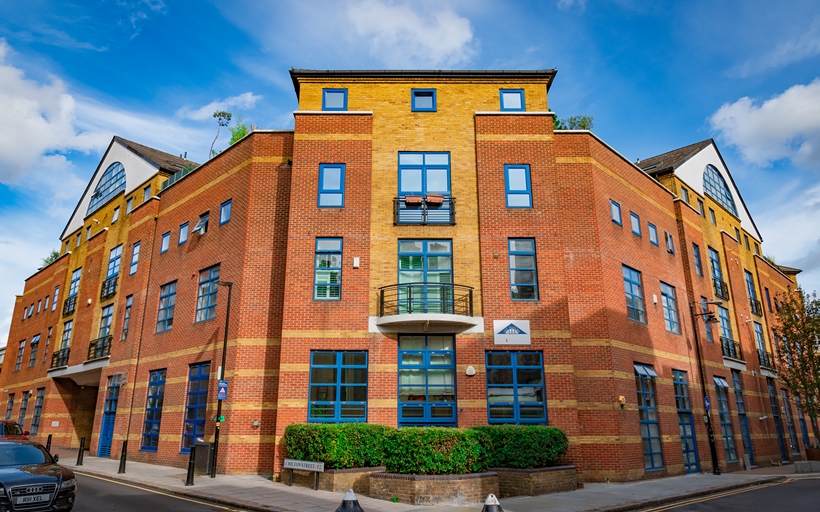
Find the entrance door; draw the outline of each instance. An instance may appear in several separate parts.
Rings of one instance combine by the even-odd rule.
[[[103,418],[101,426],[100,438],[98,450],[98,457],[104,457],[109,458],[113,441],[114,429],[120,382],[119,375],[115,375],[108,378],[108,386],[106,392],[106,397]]]
[[[399,336],[399,426],[456,426],[456,412],[454,336],[420,336]]]

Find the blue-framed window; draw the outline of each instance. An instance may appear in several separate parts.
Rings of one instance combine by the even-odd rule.
[[[433,112],[437,110],[436,93],[436,89],[411,89],[411,99],[412,111],[417,112]]]
[[[634,367],[637,393],[639,418],[644,456],[644,466],[648,471],[664,468],[658,416],[658,407],[656,399],[655,380],[658,376],[652,366],[635,363]]]
[[[530,170],[530,165],[504,165],[506,193],[506,206],[509,208],[532,208],[532,194]]]
[[[692,243],[693,251],[693,255],[695,268],[697,276],[703,276],[703,272],[700,251],[698,244]]]
[[[132,212],[133,208],[133,198],[129,198],[127,201],[126,206],[126,214],[130,214]]]
[[[143,429],[141,439],[141,450],[156,451],[158,446],[164,396],[166,376],[166,369],[150,371]]]
[[[713,343],[714,341],[713,333],[712,328],[712,323],[708,322],[704,322],[706,335],[706,338],[709,343]],[[701,296],[701,307],[702,313],[708,313],[708,305],[706,297]]]
[[[22,339],[19,343],[18,350],[15,363],[14,371],[19,371],[21,367],[24,354],[25,347],[26,341]]]
[[[152,186],[148,185],[144,188],[144,195],[143,202],[145,202],[149,200],[151,196],[151,187]]]
[[[680,334],[680,324],[677,305],[675,288],[665,283],[661,282],[660,285],[665,326],[667,331],[678,334]]]
[[[757,346],[758,350],[765,351],[765,341],[762,326],[759,322],[753,322],[754,328],[755,339]]]
[[[22,392],[21,403],[19,410],[18,423],[21,429],[23,428],[27,411],[27,407],[29,398],[29,392]],[[793,431],[793,423],[792,426]]]
[[[30,429],[30,434],[35,436],[38,432],[40,419],[42,412],[45,388],[38,388],[36,397],[34,410],[34,414],[32,418]]]
[[[106,169],[95,188],[94,192],[91,197],[86,215],[87,216],[101,207],[117,194],[125,189],[126,185],[126,175],[124,167],[120,162],[114,162]]]
[[[113,304],[111,304],[102,308],[101,315],[100,326],[98,336],[100,338],[106,337],[110,335],[110,330],[113,318]]]
[[[638,236],[642,236],[640,216],[634,212],[630,212],[630,220],[632,233]]]
[[[717,306],[718,311],[718,315],[721,331],[721,337],[729,339],[733,339],[731,324],[728,311],[725,307]]]
[[[58,304],[59,294],[60,290],[60,286],[59,285],[55,287],[55,289],[53,297],[51,311],[53,312],[57,310]],[[771,312],[771,308],[770,306],[770,310]]]
[[[658,247],[659,243],[657,227],[651,223],[647,223],[649,238],[650,243]]]
[[[486,365],[488,416],[488,423],[533,424],[547,424],[547,412],[542,352],[538,351],[517,352],[513,351],[487,351],[486,356]]]
[[[457,426],[456,406],[454,337],[450,335],[413,336],[399,336],[399,426],[430,426],[434,425],[445,426]]]
[[[161,238],[161,242],[160,253],[164,253],[168,251],[170,246],[170,238],[171,234],[170,231],[165,233],[164,233]]]
[[[622,227],[622,221],[621,208],[619,203],[613,200],[610,200],[610,208],[611,220],[618,225]]]
[[[321,207],[339,208],[344,206],[345,174],[345,164],[320,164],[319,171],[318,206]]]
[[[754,465],[754,459],[753,448],[744,397],[740,371],[736,370],[731,370],[738,417],[742,441],[744,448],[744,453],[748,455],[750,459],[750,463]]]
[[[781,389],[781,394],[784,406],[783,407],[789,436],[789,440],[791,449],[791,453],[796,455],[800,453],[800,449],[792,414],[791,405],[791,401],[789,400],[788,391],[785,389]],[[23,401],[25,402],[27,394],[23,393]],[[21,404],[21,412],[23,409],[23,404]],[[22,427],[22,421],[20,423]]]
[[[210,371],[210,362],[190,365],[187,395],[182,438],[182,453],[188,453],[197,440],[204,438]]]
[[[231,217],[232,209],[232,200],[230,199],[221,204],[220,209],[220,219],[219,224],[221,225],[226,223],[230,221]]]
[[[704,189],[705,193],[714,199],[737,218],[737,211],[733,197],[723,177],[715,167],[709,164],[704,171],[703,179]]]
[[[73,271],[71,277],[69,289],[68,297],[76,296],[78,292],[79,288],[80,278],[81,280],[82,269],[78,268]]]
[[[646,316],[642,288],[641,273],[638,271],[624,265],[622,268],[627,309],[628,313],[628,318],[637,322],[646,323]]]
[[[119,245],[110,251],[106,278],[110,278],[119,275],[121,265],[122,249],[122,245]]]
[[[200,235],[204,235],[207,231],[208,227],[209,215],[209,211],[202,214],[192,230],[192,233],[196,233]]]
[[[508,242],[510,273],[510,278],[511,298],[514,300],[538,300],[538,288],[535,244],[534,239],[509,239]]]
[[[15,394],[14,393],[10,393],[8,398],[6,414],[5,418],[7,421],[11,420],[11,416],[12,414]]]
[[[106,393],[104,405],[104,413],[116,413],[118,404],[119,395],[121,384],[121,379],[119,374],[115,374],[108,377],[108,381],[106,389]]]
[[[342,262],[342,252],[343,240],[340,238],[317,238],[315,249],[314,288],[313,298],[316,300],[341,300],[341,294]]]
[[[340,88],[323,88],[322,107],[322,111],[346,111],[347,109],[348,90]]]
[[[133,302],[133,295],[126,296],[126,302],[123,316],[122,329],[122,335],[121,340],[126,340],[128,335],[130,323],[131,314],[131,310]]]
[[[665,237],[666,249],[670,254],[674,254],[674,242],[672,234],[668,232],[663,232],[665,233]]]
[[[747,270],[744,270],[746,284],[747,286],[747,290],[750,301],[757,301],[756,290],[754,283],[754,279],[752,273]]]
[[[32,367],[36,364],[37,355],[40,339],[40,334],[36,334],[38,335],[34,335],[30,343],[30,357],[28,367]]]
[[[60,350],[70,347],[71,338],[73,327],[73,319],[64,323],[64,328],[61,339]]]
[[[699,213],[701,217],[705,217],[704,204],[702,200],[701,199],[697,199],[697,206]]]
[[[189,233],[189,223],[185,222],[180,226],[179,231],[178,241],[178,245],[181,245],[187,242]]]
[[[115,224],[118,221],[119,217],[120,208],[118,207],[116,207],[113,212],[112,217],[111,224]]]
[[[716,390],[723,443],[727,462],[733,462],[738,460],[738,456],[734,438],[734,435],[728,399],[728,392],[729,386],[727,381],[721,377],[715,376],[714,379]]]
[[[310,390],[308,416],[308,422],[326,422],[330,423],[351,422],[367,422],[367,388],[368,366],[367,351],[311,351],[311,359]]]
[[[708,247],[708,251],[711,269],[712,273],[712,277],[717,280],[722,280],[722,270],[719,255],[717,251],[711,247]]]
[[[203,321],[215,318],[218,292],[218,284],[220,273],[220,265],[216,265],[200,272],[197,302],[195,318],[195,322]]]
[[[452,240],[399,240],[398,260],[398,271],[399,285],[416,284],[412,286],[399,286],[399,312],[404,313],[453,313],[453,288],[445,285],[452,284]]]
[[[809,438],[805,416],[802,409],[800,399],[797,395],[794,398],[797,412],[798,420],[800,424],[803,442],[807,448],[811,447],[809,440]]]
[[[132,247],[132,258],[131,256],[129,275],[132,275],[136,273],[138,269],[138,265],[140,250],[140,242],[135,242]]]
[[[452,220],[452,204],[450,178],[450,154],[446,152],[398,152],[399,191],[399,206],[397,223],[402,224],[450,224]]]
[[[780,448],[781,461],[787,461],[789,460],[786,448],[782,424],[780,418],[780,408],[778,401],[774,379],[767,377],[767,384],[772,412],[772,416],[775,424],[775,428],[778,440],[779,450]]]
[[[684,465],[686,473],[695,473],[700,471],[696,437],[689,390],[688,377],[687,372],[678,370],[673,370],[673,383],[678,419]]]
[[[766,287],[764,287],[764,292],[765,298],[767,305],[768,311],[773,314],[772,304],[769,289]],[[56,297],[55,300],[56,302]]]
[[[176,296],[177,281],[162,286],[160,290],[156,332],[163,332],[172,329]]]
[[[523,89],[500,89],[500,111],[525,111],[525,97]]]

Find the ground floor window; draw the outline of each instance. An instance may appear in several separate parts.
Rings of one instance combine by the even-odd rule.
[[[742,439],[745,454],[748,455],[750,464],[754,464],[754,456],[752,443],[744,397],[740,371],[736,370],[732,370],[732,376],[736,402],[739,423]]]
[[[547,424],[547,414],[542,353],[533,351],[522,352],[502,351],[488,351],[486,355],[488,423],[537,424]]]
[[[785,414],[786,421],[789,434],[789,440],[792,454],[800,454],[800,449],[792,414],[788,392],[786,389],[781,389],[781,392],[784,406],[783,407]]]
[[[726,458],[727,462],[734,462],[738,460],[738,456],[734,438],[733,426],[732,424],[728,398],[728,391],[729,387],[728,383],[724,378],[715,376],[714,379],[716,390],[721,429]]]
[[[310,391],[308,417],[308,422],[365,422],[367,418],[367,372],[368,368],[367,351],[312,351],[311,356]]]
[[[37,388],[37,394],[35,404],[34,413],[31,424],[30,431],[30,435],[36,435],[38,431],[39,427],[39,423],[43,405],[44,395],[45,388]]]
[[[658,417],[658,411],[654,379],[658,376],[653,367],[636,363],[634,366],[637,392],[639,416],[644,459],[645,469],[652,470],[663,468],[663,459]]]
[[[9,396],[7,406],[6,415],[5,419],[8,421],[11,420],[12,410],[13,412],[14,397],[14,393],[10,393]]]
[[[684,464],[685,473],[698,473],[700,469],[694,425],[694,420],[691,405],[687,372],[678,370],[673,370],[673,381],[679,425],[679,430],[681,441]]]
[[[182,452],[187,453],[195,442],[204,438],[210,369],[210,362],[191,365],[189,371],[189,378],[182,438]]]
[[[151,371],[149,379],[143,431],[141,441],[141,449],[146,450],[157,451],[160,428],[164,396],[164,391],[166,375],[166,369]]]
[[[399,426],[426,425],[456,426],[456,406],[454,340],[454,336],[414,336],[399,336]]]
[[[26,414],[29,397],[29,392],[23,392],[21,402],[19,414],[18,423],[22,429],[23,428]]]

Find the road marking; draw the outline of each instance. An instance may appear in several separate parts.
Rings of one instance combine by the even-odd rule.
[[[647,509],[643,509],[642,512],[661,512],[694,504],[721,498],[765,488],[784,484],[792,481],[795,479],[787,479],[782,481],[753,486],[727,491],[680,502],[664,505],[658,507]]]
[[[231,512],[246,512],[242,509],[235,509],[207,502],[192,499],[173,494],[155,490],[148,488],[126,483],[119,481],[81,472],[75,471],[75,473],[83,476],[100,480],[137,489],[155,494],[203,505],[218,509],[225,510]]]

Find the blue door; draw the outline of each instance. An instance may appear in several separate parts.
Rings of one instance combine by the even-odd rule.
[[[114,429],[120,383],[119,374],[109,377],[104,408],[103,420],[101,426],[100,439],[98,449],[98,457],[104,457],[109,458],[113,441]]]

